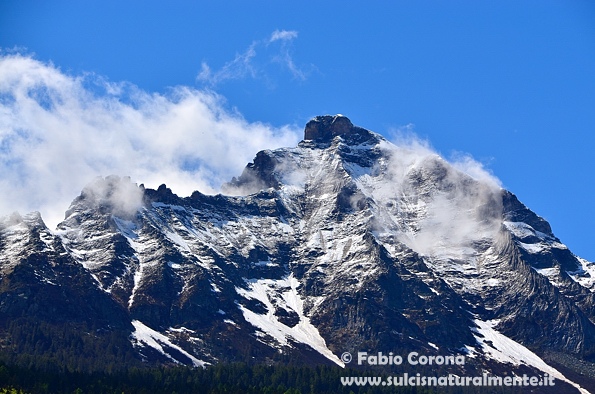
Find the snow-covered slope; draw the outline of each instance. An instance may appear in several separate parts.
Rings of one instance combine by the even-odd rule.
[[[114,176],[96,179],[74,200],[58,230],[51,233],[35,215],[6,217],[0,227],[0,259],[4,301],[15,295],[7,289],[32,242],[37,256],[61,256],[87,276],[86,282],[125,315],[128,323],[117,327],[132,349],[145,362],[169,362],[195,365],[230,361],[343,363],[339,357],[343,352],[374,351],[417,351],[429,355],[472,354],[474,359],[460,372],[516,370],[521,347],[544,363],[571,359],[587,363],[595,359],[594,265],[573,255],[553,234],[548,224],[490,178],[478,178],[461,171],[427,149],[393,145],[378,134],[354,126],[344,116],[322,116],[308,123],[303,141],[296,147],[259,152],[242,174],[223,187],[227,195],[208,196],[197,192],[185,199],[175,195],[164,185],[154,190],[132,184],[129,179]],[[56,268],[51,270],[34,270],[33,276],[20,278],[24,282],[36,280],[47,286],[68,286],[55,283]],[[7,317],[28,302],[0,304],[0,313]],[[490,349],[485,335],[497,337],[501,344],[518,344]],[[527,361],[526,366],[544,371],[545,366]]]

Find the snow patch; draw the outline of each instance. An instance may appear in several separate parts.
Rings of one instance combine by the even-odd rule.
[[[528,252],[532,254],[538,254],[542,252],[546,249],[545,245],[544,245],[540,243],[535,244],[531,244],[520,242],[518,242],[519,246]]]
[[[504,221],[503,223],[506,228],[516,237],[521,239],[536,235],[533,227],[523,222],[514,222]]]
[[[559,281],[560,273],[559,267],[544,268],[540,269],[533,267],[532,267],[535,271],[541,275],[546,277],[550,282],[550,283],[556,287],[561,287],[562,283]]]
[[[111,216],[120,232],[128,239],[136,239],[139,237],[135,231],[138,229],[135,223],[131,221],[122,219],[116,216]]]
[[[577,384],[567,379],[564,375],[554,368],[549,365],[542,359],[524,346],[500,333],[493,328],[499,323],[499,320],[482,321],[475,318],[474,322],[480,328],[473,328],[471,329],[482,336],[475,336],[478,342],[481,346],[486,356],[501,363],[509,363],[515,365],[520,365],[522,364],[534,367],[556,378],[566,382],[578,389],[582,393],[589,394],[589,392],[581,387]]]
[[[186,252],[190,252],[191,250],[189,246],[185,240],[177,233],[169,231],[164,231],[165,234],[168,239],[175,244],[180,247],[180,249]]]
[[[271,262],[269,258],[268,260],[264,261],[253,262],[252,264],[255,266],[262,267],[277,267],[280,265],[277,263]]]
[[[137,320],[133,320],[132,323],[136,330],[132,334],[132,338],[137,342],[133,342],[133,345],[148,346],[153,348],[169,359],[178,364],[182,364],[181,363],[165,351],[164,346],[174,349],[181,353],[185,356],[190,359],[195,367],[205,367],[207,363],[196,358],[178,346],[172,343],[168,337],[150,328]]]
[[[135,294],[140,285],[140,283],[142,279],[143,274],[142,269],[143,269],[143,265],[139,265],[138,269],[137,270],[134,274],[133,281],[134,279],[134,285],[129,299],[128,306],[130,308],[132,307],[134,300]]]
[[[175,327],[171,327],[167,329],[169,330],[168,331],[178,332],[183,333],[181,332],[195,333],[195,331],[184,327],[174,328]]]
[[[320,335],[316,327],[311,324],[309,317],[304,315],[303,306],[303,301],[297,290],[299,282],[292,274],[281,280],[262,279],[249,281],[249,289],[236,288],[237,293],[249,299],[255,299],[263,303],[267,310],[266,314],[258,314],[241,305],[239,307],[248,322],[273,338],[282,346],[290,346],[289,339],[308,345],[315,350],[330,360],[343,367],[344,363],[327,348],[325,341]],[[275,307],[272,301],[273,299],[279,307],[292,309],[299,317],[299,323],[291,328],[279,321],[275,314]]]
[[[580,265],[579,270],[571,272],[566,272],[571,278],[582,286],[588,289],[593,292],[595,289],[595,263],[590,262],[582,258],[577,257],[578,262],[579,260]]]

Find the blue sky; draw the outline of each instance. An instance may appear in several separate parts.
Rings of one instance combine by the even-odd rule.
[[[259,149],[292,144],[308,119],[315,115],[342,113],[359,125],[389,136],[398,130],[415,133],[448,159],[461,153],[472,155],[500,179],[504,187],[515,193],[526,205],[552,223],[555,234],[578,255],[595,261],[593,242],[595,175],[594,137],[595,125],[595,5],[589,1],[376,1],[369,2],[195,1],[158,2],[154,1],[4,1],[0,3],[0,43],[4,58],[20,53],[14,67],[27,70],[29,79],[41,78],[61,92],[52,117],[34,108],[11,115],[15,131],[31,126],[41,130],[35,139],[30,132],[23,140],[64,139],[87,157],[78,168],[91,162],[85,145],[101,146],[103,141],[114,139],[114,146],[144,146],[143,133],[149,123],[152,135],[192,120],[211,130],[230,129],[204,138],[216,145],[216,137],[237,138],[239,153],[233,166],[221,171],[218,160],[229,147],[220,147],[199,157],[209,162],[194,173],[180,175],[174,170],[152,174],[130,171],[134,180],[155,186],[157,175],[170,177],[161,182],[210,188],[205,180],[192,183],[189,179],[225,178]],[[196,159],[184,144],[196,129],[164,136],[160,146],[150,146],[140,155],[109,153],[119,165],[100,164],[100,147],[93,163],[79,177],[74,169],[52,169],[51,157],[65,156],[58,146],[39,146],[37,158],[48,152],[47,163],[33,162],[21,175],[26,178],[37,167],[47,171],[32,180],[44,178],[71,198],[95,169],[121,171],[142,163],[149,151],[156,157],[182,151],[187,167]],[[75,128],[77,122],[64,119],[79,113],[87,117],[102,112],[101,118],[89,120],[84,126],[93,133],[92,125],[127,126],[117,134],[100,135],[86,142],[74,131],[66,137],[40,127]],[[7,180],[9,168],[19,173],[23,155],[1,168]],[[65,106],[66,96],[74,100],[90,100],[91,104]],[[12,73],[1,89],[13,89],[18,78]],[[122,122],[104,119],[114,105]],[[46,179],[55,172],[71,183]],[[120,135],[135,132],[138,137],[119,141]],[[3,153],[15,148],[5,137]]]

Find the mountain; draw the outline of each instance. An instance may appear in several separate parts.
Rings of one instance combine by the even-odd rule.
[[[395,146],[376,133],[353,125],[346,116],[318,116],[306,124],[304,139],[294,148],[260,151],[242,174],[222,187],[226,195],[207,196],[198,192],[181,199],[163,184],[156,191],[117,176],[95,179],[73,202],[55,231],[48,230],[38,213],[0,219],[0,356],[6,360],[30,365],[53,364],[72,370],[115,370],[124,366],[179,364],[198,366],[232,362],[346,365],[345,351],[354,356],[349,367],[357,367],[358,352],[387,355],[462,356],[465,365],[432,365],[430,369],[472,376],[488,372],[497,375],[550,375],[556,378],[557,390],[595,389],[595,265],[574,255],[554,234],[549,224],[492,180],[470,176],[424,148]]]

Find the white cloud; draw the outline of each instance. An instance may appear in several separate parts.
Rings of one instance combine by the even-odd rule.
[[[258,72],[257,68],[252,61],[256,54],[255,46],[259,43],[253,42],[246,51],[240,54],[236,54],[236,57],[231,61],[226,63],[220,70],[213,72],[206,62],[202,62],[201,67],[201,71],[196,78],[200,81],[207,82],[212,85],[216,85],[226,80],[241,79],[247,77],[256,78]]]
[[[243,79],[243,78],[260,79],[268,81],[270,86],[270,80],[275,71],[271,67],[272,64],[279,64],[285,69],[291,73],[294,78],[302,81],[306,79],[308,75],[307,71],[294,62],[290,49],[290,42],[298,37],[298,31],[275,30],[268,39],[264,39],[253,41],[245,51],[236,55],[234,59],[225,63],[219,70],[213,70],[207,62],[202,62],[200,71],[197,76],[197,80],[205,83],[211,86],[215,86],[225,81]]]
[[[116,175],[111,175],[104,178],[98,177],[84,187],[81,194],[84,195],[85,199],[90,206],[96,206],[100,203],[105,204],[111,208],[111,212],[117,216],[126,218],[134,216],[138,209],[142,206],[143,198],[143,191],[127,177],[122,178]]]
[[[469,156],[461,156],[452,162],[448,162],[432,149],[427,141],[421,140],[413,134],[413,126],[409,125],[394,132],[396,146],[385,146],[385,152],[390,158],[385,166],[386,179],[376,193],[385,196],[396,196],[393,208],[406,218],[397,224],[402,241],[418,253],[441,258],[461,258],[472,251],[469,246],[486,238],[492,238],[500,230],[502,221],[502,202],[500,181]]]
[[[405,149],[410,152],[415,152],[415,156],[422,157],[440,155],[431,145],[429,141],[421,138],[416,134],[414,123],[409,124],[393,128],[388,131],[389,139],[396,145]],[[474,159],[471,155],[460,152],[455,152],[448,161],[454,168],[466,174],[476,180],[490,185],[490,187],[497,189],[502,188],[501,181],[494,175],[480,162]]]
[[[483,164],[477,161],[467,154],[458,153],[450,160],[455,168],[465,173],[475,179],[488,184],[495,188],[502,188],[502,184],[500,180],[488,170],[487,170]]]
[[[275,30],[272,34],[269,40],[269,42],[273,42],[278,40],[282,40],[286,41],[295,39],[298,35],[298,32],[296,31],[279,30]]]
[[[287,70],[291,73],[294,78],[303,81],[307,80],[307,73],[295,64],[292,57],[289,52],[285,47],[278,55],[272,58],[273,61],[278,63],[282,65],[287,68]]]
[[[168,94],[147,93],[128,83],[112,83],[91,74],[76,76],[67,75],[54,66],[23,55],[6,55],[0,58],[0,175],[0,215],[17,210],[24,212],[39,210],[48,224],[52,226],[62,219],[64,211],[82,188],[97,176],[114,174],[131,177],[133,181],[154,188],[164,182],[180,195],[187,195],[196,190],[208,193],[216,192],[222,183],[241,173],[243,168],[259,150],[284,146],[295,146],[302,132],[290,126],[276,128],[262,123],[249,123],[238,114],[226,109],[224,99],[215,93],[184,87],[173,88]],[[236,64],[249,63],[250,52],[236,57]]]

